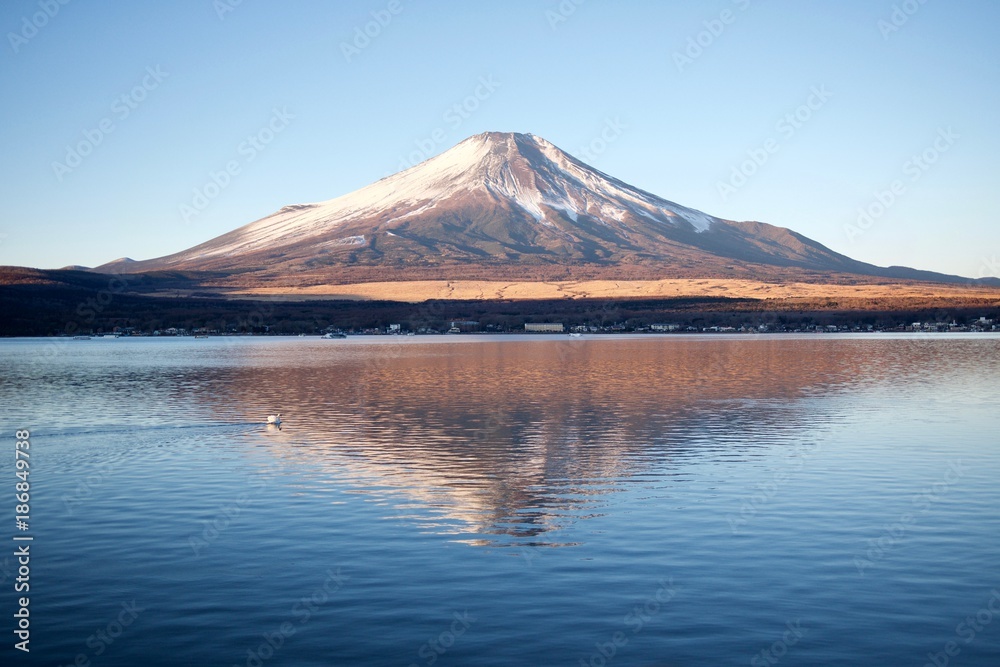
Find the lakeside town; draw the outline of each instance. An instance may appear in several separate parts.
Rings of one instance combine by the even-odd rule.
[[[873,324],[831,325],[812,324],[796,327],[773,323],[744,324],[739,326],[713,326],[699,327],[674,323],[635,324],[627,321],[606,325],[567,325],[561,322],[524,323],[520,328],[508,327],[471,320],[457,320],[449,322],[447,328],[420,327],[414,330],[402,324],[393,323],[383,327],[343,328],[332,326],[310,332],[290,333],[265,324],[247,330],[234,326],[225,329],[201,327],[196,328],[168,327],[163,329],[143,330],[130,327],[115,327],[109,331],[76,332],[73,338],[105,337],[192,337],[201,338],[223,336],[317,336],[329,338],[342,338],[348,335],[446,335],[469,334],[568,334],[573,336],[587,334],[728,334],[822,333],[978,333],[999,331],[1000,327],[994,319],[981,316],[968,322],[950,321],[918,322],[890,327],[877,326]]]

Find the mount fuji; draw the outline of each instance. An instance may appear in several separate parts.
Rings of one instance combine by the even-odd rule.
[[[953,282],[954,277],[898,267],[883,268],[853,260],[791,230],[762,223],[724,220],[655,196],[594,169],[540,137],[529,134],[491,132],[472,136],[436,157],[349,194],[320,203],[289,205],[266,217],[184,251],[144,262],[120,259],[95,269],[107,273],[139,273],[159,271],[189,271],[215,274],[217,284],[308,285],[404,280],[501,279],[535,280],[596,278],[609,279],[716,278],[794,279],[818,282],[846,280],[845,275]]]

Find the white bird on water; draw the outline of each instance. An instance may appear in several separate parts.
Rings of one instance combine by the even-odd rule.
[[[281,424],[281,414],[279,413],[275,415],[268,415],[266,423],[270,424],[279,425]]]

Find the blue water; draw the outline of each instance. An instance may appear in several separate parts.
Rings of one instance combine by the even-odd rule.
[[[3,664],[182,665],[635,665],[1000,665],[1000,336],[777,336],[775,337],[447,337],[228,339],[9,340],[0,342],[0,396],[3,400],[0,478],[11,490],[0,514],[8,535],[31,535],[30,655],[12,649],[16,638],[5,630]],[[14,529],[14,430],[31,430],[31,523],[25,534]],[[14,629],[14,540],[0,557],[4,616]],[[285,420],[280,430],[261,421],[279,410]]]

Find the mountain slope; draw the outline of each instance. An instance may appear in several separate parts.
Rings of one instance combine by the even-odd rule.
[[[908,276],[906,269],[889,270],[858,262],[792,231],[757,222],[728,222],[652,195],[591,168],[538,136],[508,133],[486,133],[471,137],[443,154],[345,196],[319,203],[288,206],[269,216],[180,253],[145,261],[116,261],[96,269],[103,272],[206,271],[234,274],[233,284],[267,283],[306,284],[425,278],[498,278],[547,279],[561,276],[619,278],[707,277],[720,276],[822,278],[818,274],[853,274],[927,280],[930,274]]]

